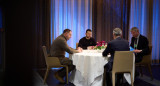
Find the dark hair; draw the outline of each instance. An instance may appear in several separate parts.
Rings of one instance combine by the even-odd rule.
[[[92,31],[91,29],[87,29],[86,32],[87,34],[87,31],[93,32]]]
[[[68,32],[72,31],[69,29],[65,29],[63,32],[63,34],[67,32]]]

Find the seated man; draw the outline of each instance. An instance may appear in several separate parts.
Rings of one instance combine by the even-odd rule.
[[[111,70],[112,72],[112,68],[114,57],[115,50],[116,51],[129,51],[130,50],[129,46],[129,42],[128,41],[121,38],[122,32],[122,30],[118,28],[115,28],[113,31],[113,36],[114,40],[110,41],[108,44],[107,48],[104,50],[102,54],[104,55],[102,56],[107,56],[110,52],[111,56],[110,59],[106,65],[103,67],[105,67],[107,71],[106,72],[106,76],[107,86],[112,86],[112,85],[110,74]],[[120,80],[123,76],[123,74],[118,74],[117,77],[117,81],[116,85],[118,86],[120,84]]]
[[[96,44],[95,40],[94,39],[93,37],[92,39],[92,33],[90,29],[87,29],[86,32],[86,36],[80,39],[78,46],[79,47],[84,48],[82,49],[87,49],[88,46],[95,46]]]
[[[69,72],[73,70],[75,67],[72,63],[72,60],[69,59],[65,57],[65,51],[71,54],[76,53],[78,53],[82,51],[82,50],[79,46],[77,50],[71,48],[67,45],[67,41],[71,38],[72,34],[72,31],[68,29],[65,29],[63,32],[63,34],[57,37],[53,42],[51,46],[50,52],[51,56],[56,57],[58,57],[60,61],[60,63],[64,65],[68,65],[69,71]],[[59,80],[61,83],[65,83],[64,79],[63,81],[63,77],[67,76],[66,75],[66,71],[65,68],[62,68],[62,69],[58,71],[54,74],[55,78]]]
[[[149,48],[148,43],[149,45],[148,39],[144,36],[142,36],[139,32],[138,28],[137,27],[133,27],[131,30],[131,33],[133,37],[132,37],[130,46],[133,48],[134,48],[135,56],[135,62],[138,63],[142,61],[143,56],[148,54],[149,50]]]
[[[143,36],[139,33],[139,29],[137,27],[133,27],[132,29],[131,27],[131,33],[133,37],[132,37],[130,46],[135,49],[133,50],[135,53],[135,63],[138,63],[142,61],[144,55],[147,55],[149,52],[149,48],[148,43],[149,45],[148,39],[144,36]],[[135,77],[139,76],[139,71],[138,73],[137,69],[135,69]]]

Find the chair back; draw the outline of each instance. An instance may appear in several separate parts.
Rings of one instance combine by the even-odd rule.
[[[151,56],[152,52],[152,46],[149,46],[149,53]]]
[[[42,46],[44,57],[45,55],[45,61],[47,61],[48,56],[46,48],[46,46]]]
[[[47,49],[46,51],[46,46],[42,46],[43,52],[44,54],[47,67],[47,68],[44,78],[44,85],[46,82],[46,78],[47,80],[48,73],[51,68],[55,68],[64,67],[66,68],[66,75],[67,85],[68,83],[68,66],[66,65],[61,65],[60,61],[58,57],[51,57],[49,56],[48,58]]]
[[[115,51],[113,64],[113,68],[112,71],[119,72],[128,72],[132,71],[134,66],[133,66],[135,61],[135,57],[133,51]]]
[[[42,46],[43,52],[45,57],[46,65],[52,67],[58,67],[62,66],[60,63],[59,59],[57,58],[59,57],[48,57],[47,50],[46,51],[46,46]]]
[[[149,46],[149,54],[148,55],[144,55],[142,61],[138,63],[135,63],[137,64],[135,65],[140,67],[140,72],[142,77],[143,75],[141,65],[143,65],[147,67],[148,67],[148,69],[150,73],[151,80],[153,80],[152,70],[151,69],[152,59],[151,54],[152,56],[152,46]]]
[[[152,51],[152,46],[149,46],[149,51],[148,55],[144,55],[142,61],[141,60],[140,64],[151,64],[152,62],[152,57],[151,59]],[[138,62],[138,64],[139,64],[139,63]]]

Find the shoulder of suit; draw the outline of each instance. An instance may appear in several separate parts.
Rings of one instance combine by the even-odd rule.
[[[148,39],[146,38],[148,37],[141,35],[139,36],[142,38]]]
[[[112,40],[109,42],[107,43],[110,44],[114,42],[116,42],[116,40]]]
[[[127,42],[129,41],[122,38],[117,38],[119,39],[115,39],[109,42],[113,43],[111,42],[123,41],[127,41]]]
[[[124,39],[125,41],[125,42],[129,43],[129,41]]]

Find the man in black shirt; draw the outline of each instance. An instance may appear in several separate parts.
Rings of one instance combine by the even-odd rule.
[[[87,29],[86,32],[86,36],[80,39],[79,42],[78,47],[80,47],[84,49],[87,49],[88,46],[95,46],[96,44],[95,40],[96,39],[92,38],[92,33],[91,29]]]

